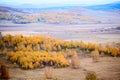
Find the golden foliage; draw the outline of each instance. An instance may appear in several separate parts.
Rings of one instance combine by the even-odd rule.
[[[96,44],[91,43],[89,42],[90,43],[85,43],[82,41],[79,42],[75,41],[65,41],[57,39],[54,39],[50,37],[40,36],[24,36],[20,35],[12,36],[8,34],[9,35],[4,36],[2,40],[0,40],[0,47],[2,47],[4,43],[4,46],[7,48],[9,48],[15,51],[40,51],[42,50],[50,52],[51,50],[51,52],[54,51],[59,51],[69,49],[67,50],[72,49],[79,49],[83,51],[87,51],[89,53],[94,50],[97,49],[100,51],[98,52],[104,52],[105,54],[109,54],[113,56],[120,56],[120,53],[118,53],[118,49],[114,48],[111,48],[107,43],[106,45],[102,47]],[[67,53],[71,54],[71,56],[73,55],[69,52]],[[114,51],[117,50],[117,52]]]
[[[67,57],[71,57],[77,52],[67,49],[66,49],[66,55]]]
[[[115,47],[115,48],[110,49],[111,54],[116,57],[116,56],[120,54],[120,49]]]
[[[105,52],[103,53],[108,54],[114,56],[120,56],[120,48],[116,47],[111,48],[108,44],[102,47],[96,44],[90,43],[84,43],[83,41],[77,42],[79,41],[65,41],[57,39],[54,39],[50,37],[40,36],[26,36],[18,35],[14,36],[7,34],[9,35],[4,36],[2,40],[0,40],[0,49],[1,47],[3,51],[4,50],[5,53],[10,50],[10,51],[14,51],[7,54],[8,61],[9,60],[14,63],[18,64],[21,68],[26,69],[33,69],[39,67],[44,67],[50,65],[48,66],[61,67],[65,67],[69,66],[69,63],[67,59],[65,58],[72,57],[72,66],[76,68],[78,68],[80,65],[79,59],[76,52],[75,53],[73,49],[75,49],[89,53],[92,52],[92,57],[94,62],[99,61],[99,52]]]
[[[21,68],[26,69],[33,69],[38,67],[42,67],[44,65],[45,66],[50,65],[48,66],[61,67],[65,67],[69,66],[69,63],[67,59],[65,59],[64,54],[63,56],[61,52],[55,53],[57,52],[53,53],[44,51],[38,52],[30,52],[26,51],[26,52],[19,51],[17,52],[11,52],[7,54],[7,56],[10,61],[18,63],[21,67]]]

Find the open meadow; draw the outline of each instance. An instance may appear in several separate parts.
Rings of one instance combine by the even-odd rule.
[[[52,67],[52,73],[50,74],[48,71],[48,75],[50,75],[52,74],[52,78],[49,80],[84,80],[86,76],[89,71],[94,71],[97,77],[97,79],[102,80],[119,80],[120,78],[120,67],[119,69],[120,63],[120,57],[119,59],[120,53],[120,37],[119,35],[120,33],[118,28],[119,24],[112,24],[114,25],[108,24],[78,25],[70,25],[66,26],[60,25],[62,26],[39,24],[37,24],[33,23],[35,24],[14,25],[16,24],[8,25],[3,25],[0,27],[2,36],[4,36],[2,40],[1,41],[1,48],[0,61],[5,63],[9,70],[10,79],[13,80],[21,79],[30,80],[47,80],[45,73],[46,69],[45,67]],[[47,61],[47,57],[46,55],[45,62],[47,63],[44,63],[44,58],[43,60],[41,56],[38,60],[36,56],[35,61],[32,57],[36,55],[33,55],[30,59],[31,61],[25,61],[20,63],[19,60],[19,56],[22,55],[29,59],[29,58],[29,54],[31,55],[34,54],[38,54],[42,55],[49,54],[59,54],[64,57],[60,59],[61,61],[60,63],[49,57]],[[78,64],[80,64],[77,69],[74,69],[72,65],[72,56],[77,55],[79,59],[77,63]],[[92,58],[91,54],[96,48],[99,52],[99,56],[101,58],[96,62],[93,61],[93,56]],[[49,62],[48,61],[53,61],[50,66]],[[32,63],[33,67],[28,64]],[[30,26],[34,26],[34,28],[28,27]],[[65,64],[63,61],[65,58]],[[62,66],[58,66],[59,63]],[[36,65],[34,68],[34,63]],[[27,62],[26,65],[24,62]],[[59,57],[55,59],[59,59]],[[21,36],[24,35],[24,37]],[[11,27],[8,26],[13,26]],[[12,36],[9,35],[14,35]],[[44,37],[47,36],[46,38]],[[13,54],[13,59],[12,57]]]

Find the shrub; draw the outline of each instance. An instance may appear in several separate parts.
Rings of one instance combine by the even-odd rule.
[[[76,69],[80,67],[80,61],[77,54],[74,54],[72,57],[71,64],[73,69],[74,68]]]
[[[112,56],[113,55],[115,57],[120,54],[119,49],[120,48],[115,48],[117,47],[113,48],[110,50]]]
[[[100,58],[99,53],[99,52],[96,48],[94,51],[93,50],[91,54],[93,61],[94,62],[100,61],[99,60]]]
[[[45,74],[45,78],[50,79],[54,78],[53,77],[53,69],[50,67],[46,67],[45,69],[44,76]]]
[[[85,80],[97,80],[97,76],[95,72],[93,71],[88,71],[86,75]]]
[[[67,57],[71,57],[77,52],[70,50],[66,49],[66,50]]]
[[[10,50],[13,51],[11,50],[16,51],[39,51],[43,50],[49,52],[53,52],[53,51],[57,52],[62,50],[66,50],[68,56],[70,57],[74,54],[72,52],[67,50],[68,49],[79,49],[85,52],[85,50],[88,54],[89,53],[94,50],[97,49],[100,51],[98,52],[104,52],[106,54],[114,56],[120,56],[120,49],[118,47],[114,48],[111,48],[108,44],[102,47],[96,44],[90,43],[84,43],[83,41],[79,42],[73,41],[65,41],[57,39],[54,39],[50,37],[40,36],[24,36],[20,35],[12,36],[8,34],[9,35],[4,36],[3,39],[0,40],[0,49],[3,50],[4,54],[5,53]]]
[[[4,44],[3,40],[0,39],[0,49],[4,48],[3,47],[3,43]]]
[[[5,64],[1,63],[0,64],[0,73],[1,71],[0,79],[9,79],[10,78],[9,73],[9,71]]]
[[[19,52],[11,52],[7,53],[7,56],[8,60],[9,60],[14,63],[17,63],[21,68],[26,69],[33,69],[39,67],[48,66],[61,67],[65,67],[69,66],[69,62],[68,61],[64,56],[62,53],[63,52],[55,52],[55,53],[43,51],[38,52],[34,52],[24,51],[25,52],[21,51],[17,51]]]

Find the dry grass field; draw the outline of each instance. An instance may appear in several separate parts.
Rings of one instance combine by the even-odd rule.
[[[86,72],[89,71],[95,71],[99,80],[119,80],[120,78],[120,66],[119,68],[120,64],[119,65],[120,61],[120,58],[116,58],[107,56],[101,57],[99,62],[95,63],[92,62],[92,57],[91,59],[88,55],[88,57],[84,57],[86,56],[87,55],[82,56],[83,58],[80,59],[80,68],[78,69],[72,69],[71,67],[65,68],[57,68],[53,69],[54,77],[54,79],[52,80],[84,80],[85,78]],[[25,70],[21,69],[18,67],[13,67],[15,66],[8,61],[6,61],[5,57],[1,57],[0,55],[1,58],[0,59],[1,62],[5,62],[7,66],[8,68],[9,66],[9,71],[11,79],[9,80],[16,80],[20,79],[21,80],[21,79],[28,80],[46,80],[45,77],[44,73],[45,69],[46,68],[40,68],[33,70]]]
[[[4,54],[0,54],[0,62],[4,62],[9,69],[10,79],[11,80],[51,80],[85,80],[85,77],[88,71],[93,71],[96,73],[98,80],[120,80],[120,58],[118,57],[114,57],[103,54],[100,54],[100,60],[97,62],[93,62],[91,57],[90,54],[78,51],[78,56],[80,64],[80,68],[78,69],[73,69],[71,65],[69,67],[63,68],[52,68],[52,75],[53,73],[52,79],[46,79],[45,74],[45,68],[40,68],[29,70],[27,70],[21,69],[19,65],[14,64],[7,60],[6,56]],[[3,36],[9,33],[9,34],[14,35],[22,34],[27,36],[34,35],[32,36],[38,35],[51,36],[57,39],[59,39],[67,41],[73,40],[74,41],[84,41],[85,43],[90,42],[98,44],[103,44],[101,45],[109,44],[110,46],[120,48],[120,38],[119,34],[120,34],[119,30],[115,30],[117,29],[115,28],[119,26],[119,24],[109,25],[111,24],[101,25],[80,25],[66,26],[67,27],[62,26],[49,25],[42,24],[40,27],[39,24],[32,24],[31,25],[31,26],[34,25],[34,27],[30,28],[29,26],[30,24],[29,24],[27,25],[14,25],[12,24],[10,25],[14,27],[7,27],[7,25],[2,25],[0,28]],[[100,30],[105,29],[102,31]],[[71,62],[71,60],[68,61]],[[44,26],[45,28],[42,27]],[[110,30],[113,29],[112,31]],[[24,31],[25,30],[27,31]]]

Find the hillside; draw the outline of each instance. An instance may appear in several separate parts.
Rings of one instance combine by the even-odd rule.
[[[14,8],[2,6],[0,6],[0,12],[20,12],[18,13],[23,12],[22,10]]]
[[[75,24],[103,24],[108,23],[110,24],[115,23],[119,23],[120,19],[118,16],[120,16],[120,8],[119,3],[120,5],[119,1],[118,3],[107,4],[103,5],[87,6],[81,6],[77,5],[73,6],[66,6],[52,7],[42,8],[38,7],[38,8],[30,6],[29,4],[29,8],[15,8],[0,6],[0,23],[3,23],[7,21],[7,22],[11,22],[16,24],[20,24],[35,23],[40,23],[51,24],[55,24],[59,25],[60,24],[64,25]],[[28,5],[24,6],[27,7]]]

